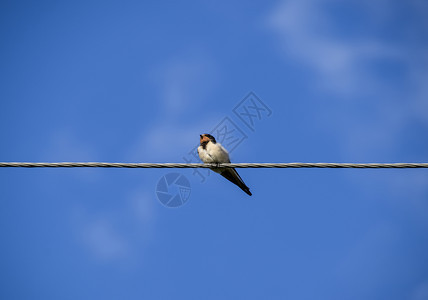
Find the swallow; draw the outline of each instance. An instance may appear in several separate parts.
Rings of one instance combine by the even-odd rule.
[[[200,145],[197,150],[200,158],[204,163],[230,163],[229,153],[221,144],[216,142],[215,138],[209,134],[201,134],[200,137]],[[246,193],[251,196],[252,194],[242,179],[234,168],[209,168],[214,172],[218,173],[236,185],[240,188]]]

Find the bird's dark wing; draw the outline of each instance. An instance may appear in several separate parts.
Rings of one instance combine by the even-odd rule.
[[[250,190],[245,184],[242,179],[234,168],[227,168],[220,173],[220,174],[227,179],[239,187],[246,193],[251,196],[252,194],[250,191]]]

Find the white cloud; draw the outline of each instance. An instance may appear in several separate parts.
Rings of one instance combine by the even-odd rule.
[[[166,120],[163,122],[156,123],[151,127],[142,131],[140,135],[136,140],[135,144],[131,148],[127,155],[129,159],[134,161],[155,162],[183,162],[182,157],[186,155],[199,141],[199,136],[202,132],[203,128],[211,128],[215,123],[208,120],[201,120],[199,123],[196,119],[194,123],[185,125],[181,122],[170,120]]]
[[[50,143],[44,148],[44,152],[40,154],[40,159],[47,161],[94,161],[96,158],[96,152],[93,146],[86,142],[82,141],[74,131],[65,129],[57,129],[52,132],[50,139]]]
[[[46,162],[90,162],[97,161],[99,157],[94,145],[87,141],[82,140],[76,132],[70,129],[54,129],[50,136],[50,140],[45,147],[42,147],[43,152],[38,155],[38,160]],[[101,173],[97,169],[81,168],[68,173],[74,178],[86,182],[94,182],[100,179]]]
[[[152,240],[155,236],[156,212],[156,199],[143,190],[134,190],[123,197],[121,201],[123,204],[122,209],[113,211],[98,211],[94,213],[89,212],[87,208],[80,207],[74,210],[72,216],[72,223],[78,243],[86,250],[89,256],[97,262],[102,264],[113,263],[120,266],[133,267],[140,265],[144,260],[144,252]]]
[[[344,19],[333,17],[330,10],[335,5],[342,7],[339,0],[289,0],[280,2],[267,17],[267,24],[278,39],[283,59],[295,61],[311,70],[320,91],[339,96],[341,100],[345,99],[356,108],[365,106],[371,109],[364,113],[356,111],[353,115],[349,109],[342,125],[343,136],[345,156],[357,160],[363,160],[373,153],[385,153],[397,148],[402,142],[402,130],[416,121],[428,126],[428,89],[426,83],[428,78],[428,45],[420,44],[416,47],[399,37],[394,41],[381,38],[376,31],[391,25],[399,10],[387,1],[351,1],[346,4],[359,7],[360,18],[365,17],[369,30],[363,30],[357,34],[352,32],[339,34]],[[399,77],[390,82],[385,76],[374,71],[375,65],[384,62],[397,66],[400,71],[390,71]],[[422,18],[417,9],[418,0],[409,5],[417,20],[413,23],[427,27],[428,22]],[[331,110],[341,110],[343,106],[331,106]]]
[[[366,87],[371,81],[368,77],[369,73],[365,72],[364,65],[373,60],[389,57],[395,59],[399,58],[399,53],[394,46],[369,36],[354,38],[338,36],[333,28],[341,28],[339,23],[335,24],[329,16],[326,11],[329,4],[336,2],[335,0],[291,0],[281,2],[271,13],[267,19],[267,26],[278,36],[282,54],[287,58],[292,60],[296,59],[302,64],[310,68],[316,72],[320,86],[332,91],[349,94],[358,91],[363,82]]]
[[[171,59],[160,65],[154,70],[150,72],[150,78],[158,89],[159,98],[162,104],[162,109],[163,118],[175,118],[184,112],[192,108],[196,108],[201,105],[201,100],[214,85],[217,80],[217,70],[214,63],[208,58],[194,53],[191,57],[187,55],[183,57]]]
[[[155,161],[163,162],[174,161],[181,162],[183,157],[197,143],[201,128],[213,124],[209,115],[183,123],[182,115],[189,109],[193,111],[201,104],[199,100],[209,93],[215,81],[215,70],[208,60],[197,57],[172,60],[151,71],[149,76],[158,88],[161,112],[156,116],[152,116],[153,123],[142,129],[134,144],[130,146],[125,158],[129,161],[142,161],[146,162]],[[145,189],[138,188],[123,197],[129,201],[122,212],[113,212],[90,214],[85,211],[77,213],[77,235],[83,246],[98,260],[102,262],[116,262],[127,265],[130,261],[134,266],[141,262],[145,248],[155,236],[156,206],[156,199]],[[116,220],[126,216],[132,225],[132,233],[122,224]],[[130,239],[134,234],[138,236],[138,239]],[[76,146],[80,143],[72,143]],[[154,191],[154,185],[150,191]]]
[[[156,214],[156,207],[155,205],[157,200],[152,196],[150,194],[147,190],[135,190],[129,197],[130,201],[130,205],[129,207],[130,211],[129,213],[133,215],[136,219],[139,224],[141,224],[146,230],[150,226],[152,226],[155,220]],[[153,190],[156,189],[154,185]]]
[[[399,6],[389,1],[348,1],[345,6],[358,10],[359,20],[364,20],[366,26],[364,30],[354,32],[350,29],[340,30],[345,22],[343,18],[338,17],[338,10],[332,15],[331,8],[338,4],[339,10],[344,8],[343,2],[336,0],[283,0],[267,16],[267,26],[278,40],[280,56],[287,61],[292,61],[304,66],[315,79],[320,97],[326,101],[331,101],[328,106],[328,115],[344,116],[342,119],[322,119],[322,124],[340,137],[342,153],[340,159],[351,162],[384,162],[401,157],[418,157],[426,159],[422,149],[413,149],[408,146],[409,140],[415,141],[415,145],[425,146],[427,142],[417,142],[418,138],[423,140],[428,132],[428,45],[418,38],[428,31],[428,21],[422,12],[426,10],[427,5],[418,0],[407,2],[405,8],[409,10],[406,18],[413,19],[402,22],[402,13]],[[377,175],[365,176],[349,172],[349,177],[359,185],[370,187],[376,185],[380,190],[389,191],[391,205],[400,204],[425,227],[428,208],[423,200],[427,198],[426,175],[416,171],[403,176],[403,172],[388,176]],[[379,62],[398,68],[388,72],[376,72],[376,66]],[[382,31],[397,29],[397,23],[401,26],[397,32],[394,39],[386,38]],[[410,128],[418,128],[420,132],[425,131],[425,135],[418,137],[408,137]],[[347,101],[346,106],[339,102]],[[396,76],[390,80],[389,75]]]
[[[109,261],[117,259],[122,259],[130,255],[130,246],[127,242],[114,227],[110,221],[106,218],[99,218],[91,221],[82,228],[82,237],[85,244],[97,259],[103,261]]]
[[[127,155],[130,160],[137,161],[156,161],[161,162],[174,161],[178,162],[182,161],[182,157],[198,143],[202,128],[211,128],[214,124],[214,117],[208,113],[201,115],[196,112],[203,111],[203,103],[202,99],[206,99],[213,88],[217,79],[217,70],[211,60],[200,55],[195,55],[190,58],[187,56],[170,60],[150,72],[151,79],[158,88],[158,92],[161,105],[161,111],[158,116],[153,116],[154,121],[149,127],[143,128]],[[189,111],[194,112],[191,119],[184,117],[189,115]]]
[[[417,286],[413,292],[411,298],[409,299],[416,300],[424,300],[428,299],[428,278],[426,281]]]
[[[391,248],[396,248],[401,241],[400,231],[391,224],[385,223],[381,223],[369,229],[364,236],[360,237],[357,243],[349,248],[347,253],[340,260],[336,270],[337,283],[340,287],[339,291],[346,291],[347,296],[349,291],[353,291],[354,298],[367,298],[368,295],[376,294],[379,289],[387,283],[392,281],[396,281],[400,276],[399,272],[395,272],[393,261],[397,260],[395,254],[390,251]],[[367,274],[364,276],[356,276],[356,274]]]

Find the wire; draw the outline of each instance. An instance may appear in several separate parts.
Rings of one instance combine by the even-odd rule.
[[[74,168],[78,167],[105,168],[215,168],[219,167],[234,168],[428,168],[428,163],[301,163],[297,162],[293,163],[235,163],[221,164],[183,163],[116,163],[94,162],[56,162],[52,163],[44,162],[0,162],[0,167],[40,168]]]

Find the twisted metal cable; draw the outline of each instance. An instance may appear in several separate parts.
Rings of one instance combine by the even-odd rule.
[[[56,162],[52,163],[44,162],[0,162],[0,167],[40,168],[74,168],[78,167],[107,168],[213,168],[217,167],[236,168],[428,168],[428,163],[301,163],[297,162],[293,163],[240,163],[216,164],[190,163],[115,163],[93,162]]]

